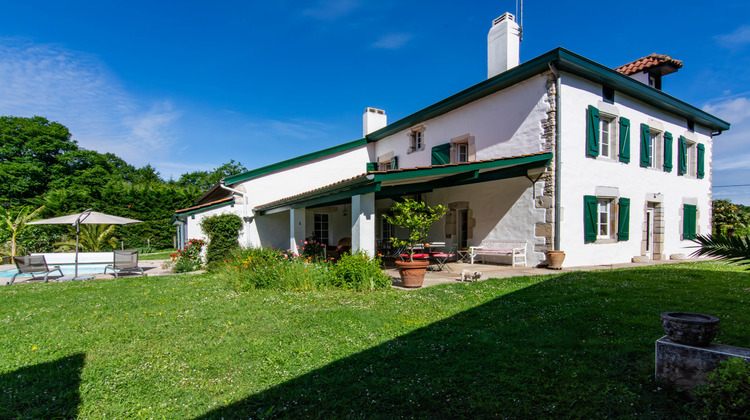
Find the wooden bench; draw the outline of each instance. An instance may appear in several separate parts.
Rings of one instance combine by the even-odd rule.
[[[523,241],[512,241],[490,240],[485,240],[478,246],[470,247],[471,264],[474,264],[476,256],[485,255],[511,255],[511,265],[515,267],[518,259],[518,263],[522,263],[526,267],[526,254],[527,242]]]

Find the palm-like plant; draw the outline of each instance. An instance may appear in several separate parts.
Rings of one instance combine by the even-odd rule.
[[[92,252],[100,252],[104,247],[115,248],[118,239],[113,236],[116,225],[82,224],[80,227],[79,241],[80,247],[83,251]],[[58,247],[66,249],[75,249],[75,240],[71,239],[63,242],[55,243]]]
[[[21,231],[25,228],[27,223],[32,221],[38,217],[45,207],[42,206],[34,210],[29,206],[23,206],[14,210],[5,209],[0,205],[0,229],[6,231],[10,238],[10,256],[13,257],[17,256],[18,247],[17,242],[17,238]]]
[[[699,244],[698,249],[690,255],[695,256],[708,256],[734,263],[745,265],[750,265],[750,236],[718,235],[697,235],[694,241]]]

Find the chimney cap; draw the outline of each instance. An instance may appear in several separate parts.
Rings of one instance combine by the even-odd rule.
[[[515,16],[509,12],[505,13],[499,17],[495,18],[492,23],[492,26],[494,26],[505,20],[515,21]]]

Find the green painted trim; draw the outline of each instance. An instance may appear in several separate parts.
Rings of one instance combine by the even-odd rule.
[[[301,208],[312,207],[318,205],[349,198],[354,196],[378,192],[380,191],[381,187],[380,183],[373,183],[375,184],[366,185],[362,187],[352,189],[335,193],[330,195],[324,196],[302,201],[296,202],[291,205],[291,208]]]
[[[642,101],[659,109],[677,115],[714,130],[727,130],[731,127],[729,123],[702,110],[650,86],[637,81],[614,70],[563,48],[552,50],[558,54],[555,64],[558,70],[567,71],[578,75],[600,84],[614,88],[615,90]]]
[[[614,70],[562,48],[558,48],[517,66],[492,78],[488,79],[391,124],[366,136],[367,141],[377,141],[433,118],[437,117],[472,102],[492,94],[536,75],[550,71],[549,64],[554,63],[557,69],[572,73],[608,87],[663,110],[693,121],[714,130],[729,130],[730,124],[698,108],[635,80]]]
[[[444,175],[487,169],[495,169],[510,166],[520,165],[526,163],[540,163],[549,164],[553,156],[551,152],[536,155],[505,159],[486,162],[479,162],[468,164],[452,165],[435,168],[429,168],[382,174],[374,174],[374,182],[380,182],[400,180],[427,176]]]
[[[354,149],[367,144],[367,139],[363,138],[300,156],[279,162],[239,174],[226,177],[224,181],[226,185],[231,185],[274,172],[312,161],[313,160],[332,155],[338,153]]]
[[[222,203],[218,203],[213,205],[189,211],[182,212],[178,211],[174,211],[176,216],[189,216],[200,213],[210,210],[223,207],[229,205],[231,205],[233,208],[235,204],[234,200],[232,200]]]
[[[368,176],[361,176],[344,182],[331,185],[327,187],[316,190],[309,191],[298,195],[286,198],[270,203],[258,206],[252,209],[256,212],[263,212],[277,208],[287,206],[295,207],[296,203],[311,202],[317,198],[328,197],[338,194],[343,191],[347,191],[374,183]]]
[[[537,155],[506,159],[488,162],[478,162],[471,164],[452,165],[438,168],[430,168],[386,174],[373,174],[366,176],[361,176],[348,181],[273,202],[268,204],[255,207],[253,211],[262,215],[272,210],[283,208],[297,208],[310,207],[333,202],[357,195],[371,193],[393,194],[398,188],[381,186],[381,181],[389,181],[407,179],[424,176],[448,175],[437,180],[414,184],[408,184],[414,186],[397,186],[403,191],[411,190],[418,191],[449,186],[455,186],[525,175],[527,169],[549,165],[552,158],[552,153],[545,153]],[[483,169],[495,169],[494,171],[479,173]],[[517,168],[501,169],[509,166],[517,166]]]

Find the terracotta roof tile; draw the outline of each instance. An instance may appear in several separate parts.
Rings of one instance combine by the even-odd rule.
[[[666,64],[676,69],[675,70],[669,71],[662,71],[662,75],[670,74],[671,73],[682,67],[682,61],[673,59],[668,55],[667,55],[653,53],[645,57],[636,60],[632,62],[616,68],[614,69],[621,73],[629,76],[651,68]]]

